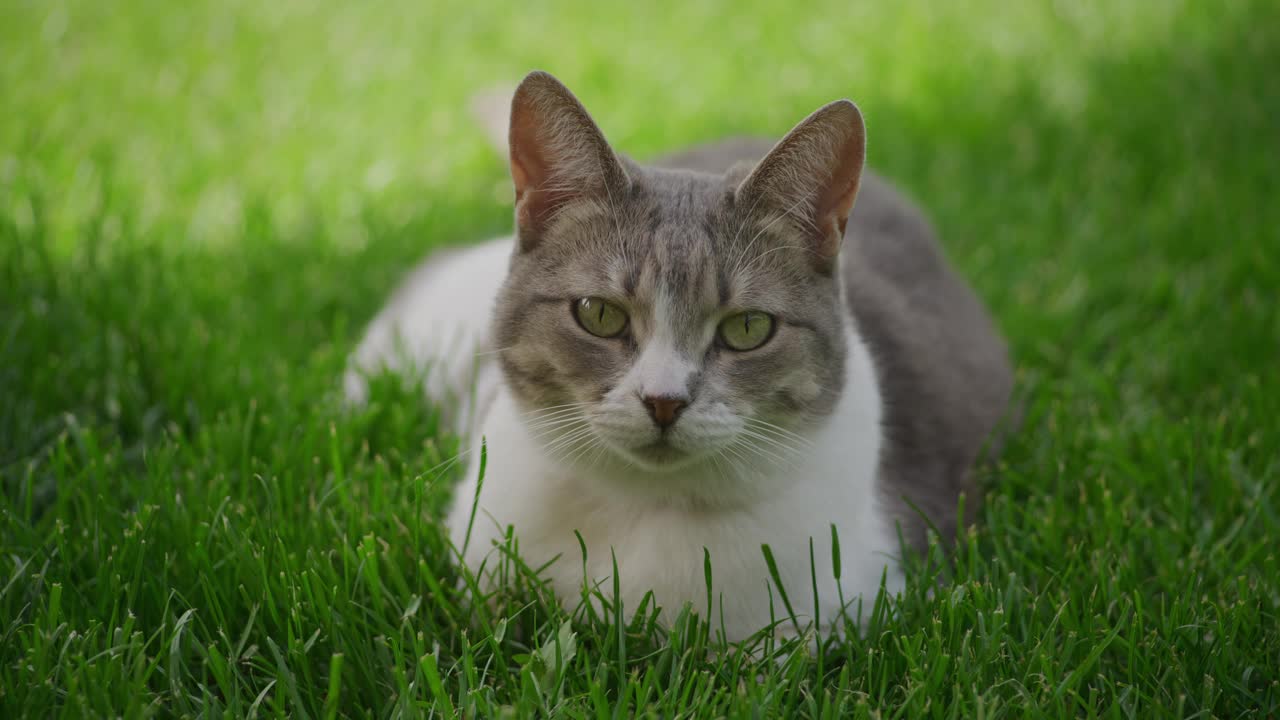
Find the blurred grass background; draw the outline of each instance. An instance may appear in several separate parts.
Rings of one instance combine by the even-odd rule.
[[[590,2],[558,2],[516,12],[504,3],[316,2],[126,3],[9,1],[2,10],[4,125],[6,196],[20,203],[25,184],[61,191],[47,210],[66,223],[92,213],[99,202],[96,179],[103,173],[138,202],[143,228],[162,221],[202,239],[236,229],[246,204],[264,197],[285,223],[296,224],[313,213],[352,224],[370,207],[401,223],[428,211],[427,203],[466,194],[496,174],[463,109],[468,95],[491,83],[512,83],[531,68],[551,69],[587,100],[615,143],[641,155],[729,132],[781,133],[810,107],[846,95],[866,107],[880,164],[914,171],[908,181],[927,182],[918,169],[960,160],[940,151],[980,129],[1021,164],[1044,161],[1053,152],[1029,125],[1043,118],[1068,126],[1118,111],[1107,77],[1113,69],[1160,63],[1166,78],[1153,72],[1147,92],[1172,90],[1210,54],[1261,42],[1255,12],[1246,3],[1149,5],[1144,3],[902,3],[889,12],[870,3],[822,3],[802,10],[765,3],[740,8],[716,2],[634,4],[605,10]],[[1243,93],[1231,110],[1260,121],[1261,99]],[[928,133],[932,143],[910,143],[905,136]]]
[[[425,631],[460,708],[589,708],[600,686],[625,699],[652,662],[710,674],[709,709],[970,715],[1030,703],[1049,713],[1274,715],[1280,662],[1277,474],[1280,470],[1280,312],[1280,124],[1280,4],[1265,2],[817,3],[803,7],[767,2],[544,3],[521,6],[484,2],[0,2],[0,478],[3,482],[0,703],[70,714],[244,711],[260,692],[274,712],[324,714],[335,653],[348,657],[341,707],[354,716],[437,699],[410,650]],[[510,206],[504,167],[465,112],[470,93],[547,69],[576,91],[616,146],[640,158],[730,133],[780,134],[822,102],[850,96],[868,117],[870,163],[919,198],[935,220],[952,257],[991,305],[1015,351],[1031,417],[996,480],[949,597],[927,595],[919,582],[891,627],[826,665],[727,669],[665,647],[598,667],[581,654],[563,696],[530,695],[518,653],[545,634],[549,607],[521,616],[531,638],[485,645],[460,635],[461,598],[435,590],[453,582],[431,517],[449,490],[421,478],[453,450],[411,394],[387,388],[366,415],[346,418],[328,400],[346,351],[403,271],[433,247],[508,231]],[[241,634],[266,651],[221,671],[206,649]],[[632,709],[689,710],[686,681],[668,680]],[[493,665],[481,688],[458,684],[474,651]],[[329,600],[292,601],[302,587]]]

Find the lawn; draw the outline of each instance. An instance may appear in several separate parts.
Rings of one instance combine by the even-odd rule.
[[[994,717],[1276,717],[1280,712],[1280,115],[1280,5],[1274,2],[890,3],[653,2],[609,8],[586,0],[519,7],[482,2],[4,1],[0,22],[0,717],[181,716],[373,717],[415,715]],[[990,305],[1012,346],[1028,417],[998,466],[982,475],[985,502],[954,553],[914,565],[905,596],[874,614],[860,636],[818,650],[764,641],[754,654],[709,652],[708,627],[678,608],[618,616],[561,613],[526,574],[500,603],[460,589],[439,525],[458,449],[409,384],[382,379],[367,410],[345,414],[334,396],[345,355],[402,272],[432,247],[477,241],[511,226],[506,168],[465,113],[468,94],[536,67],[553,71],[578,92],[616,146],[639,157],[739,132],[780,134],[822,102],[848,95],[867,115],[870,162],[927,206],[954,260]]]

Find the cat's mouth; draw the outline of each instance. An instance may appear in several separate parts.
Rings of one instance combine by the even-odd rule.
[[[645,463],[655,467],[667,467],[679,464],[689,459],[689,453],[676,447],[666,437],[661,437],[651,443],[630,449],[629,453]]]
[[[685,469],[703,459],[704,455],[686,448],[682,448],[663,436],[649,444],[628,448],[625,452],[636,464],[649,471],[666,472]]]

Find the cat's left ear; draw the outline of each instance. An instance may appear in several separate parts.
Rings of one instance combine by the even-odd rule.
[[[510,164],[516,197],[516,229],[521,249],[529,250],[538,244],[557,215],[574,202],[593,199],[605,202],[612,193],[623,192],[629,184],[627,173],[587,111],[568,89],[547,72],[531,72],[520,84],[513,95],[509,130]]]
[[[823,272],[833,272],[849,215],[853,208],[865,160],[865,127],[861,113],[851,101],[840,100],[822,107],[796,126],[758,164],[735,191],[739,206],[761,208],[788,215],[799,230],[807,235],[817,268]]]

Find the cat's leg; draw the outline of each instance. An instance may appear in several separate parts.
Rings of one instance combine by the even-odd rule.
[[[353,405],[363,405],[368,399],[368,377],[387,370],[422,380],[428,401],[438,406],[456,432],[464,433],[471,429],[477,409],[482,409],[498,380],[490,339],[489,324],[497,294],[506,275],[513,239],[504,237],[473,247],[436,253],[415,269],[366,329],[364,337],[349,360],[343,383],[345,398]]]

